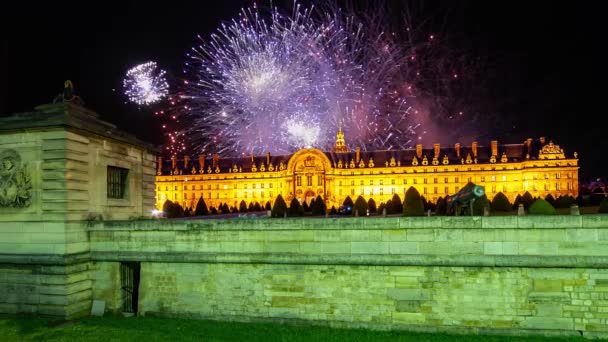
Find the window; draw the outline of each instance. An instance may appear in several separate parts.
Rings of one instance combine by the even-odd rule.
[[[323,185],[323,177],[322,175],[318,175],[318,180],[317,182],[319,186]]]
[[[271,182],[269,185],[269,188],[273,188],[273,184]]]
[[[350,185],[353,186],[354,186],[354,180],[351,180],[351,181]]]
[[[549,184],[545,183],[544,186],[544,190],[547,191],[549,190]]]
[[[468,182],[472,182],[472,177],[468,177]]]
[[[383,186],[383,180],[382,179],[379,181],[381,186],[382,184]]]
[[[449,193],[449,188],[446,186],[444,189],[444,193],[447,194]]]
[[[263,188],[264,190],[265,185],[263,182],[261,185],[262,190]]]
[[[372,180],[370,180],[370,185],[374,185],[374,181]]]
[[[496,185],[492,185],[492,192],[495,193],[496,193]]]
[[[354,196],[355,192],[355,190],[353,189],[351,189],[351,196]]]
[[[459,183],[459,178],[457,177],[455,177],[455,183]]]
[[[434,178],[434,182],[435,184],[438,183],[438,178]]]
[[[502,191],[505,192],[507,192],[507,186],[505,185],[502,186]]]
[[[445,183],[447,184],[449,181],[448,177],[445,177],[444,182]]]
[[[424,178],[423,181],[424,184],[427,184],[427,178]]]
[[[507,181],[507,176],[505,175],[502,176],[502,181]]]
[[[256,184],[252,184],[252,188],[255,189],[256,189]]]
[[[481,177],[480,181],[483,182],[485,182],[485,176],[481,176]]]
[[[561,178],[561,174],[560,173],[556,173],[556,179],[560,179]]]
[[[384,188],[380,188],[380,195],[383,195],[384,190],[383,192]]]
[[[395,190],[394,186],[391,190],[391,193],[394,194],[395,194]]]
[[[496,181],[496,176],[494,175],[491,176],[491,181]]]
[[[219,190],[219,184],[216,184],[216,190]]]
[[[177,185],[176,187],[175,185],[174,190],[177,191],[178,189]]]
[[[343,185],[341,180],[340,182],[339,180],[339,186],[342,186]]]
[[[438,187],[434,187],[434,194],[438,194]]]
[[[128,169],[111,166],[107,166],[107,198],[113,198],[120,199],[125,198],[127,182],[127,178],[129,170]]]
[[[364,180],[360,180],[360,185],[363,186],[364,184]]]
[[[555,183],[555,190],[557,191],[562,190],[560,188],[560,184],[559,183]]]
[[[391,182],[392,185],[395,185],[395,179],[392,179]]]
[[[414,179],[413,182],[413,184],[417,184],[417,179]]]
[[[188,186],[186,184],[184,187],[184,190],[188,190]]]
[[[424,187],[423,190],[423,194],[426,195],[427,195],[427,187]]]
[[[407,179],[403,179],[403,184],[406,185],[407,183]]]
[[[313,184],[312,180],[312,176],[307,176],[307,184],[308,186],[312,186]]]
[[[302,185],[302,181],[301,176],[296,176],[296,186],[300,186]]]

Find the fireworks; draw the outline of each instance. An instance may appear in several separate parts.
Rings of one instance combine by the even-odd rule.
[[[155,62],[147,62],[136,66],[128,70],[123,82],[124,93],[130,101],[139,105],[150,105],[158,102],[168,95],[169,86],[165,78],[165,71],[159,68]]]
[[[291,15],[285,15],[273,8],[265,20],[256,7],[240,11],[240,16],[229,24],[223,25],[211,36],[192,49],[184,71],[186,79],[178,95],[179,105],[170,109],[171,115],[176,116],[182,127],[180,135],[186,139],[191,150],[214,152],[231,155],[274,153],[288,153],[307,146],[330,150],[334,142],[338,126],[342,125],[348,143],[364,150],[405,148],[411,146],[418,125],[412,117],[407,93],[402,86],[404,62],[410,55],[409,50],[401,44],[397,44],[393,35],[384,34],[377,25],[356,19],[339,11],[314,11],[295,6]]]
[[[254,7],[242,10],[237,18],[219,27],[215,33],[205,38],[187,54],[183,82],[168,102],[172,105],[161,115],[173,121],[166,130],[171,140],[166,149],[174,153],[183,151],[220,153],[226,156],[290,153],[303,147],[313,147],[331,151],[339,125],[343,127],[347,144],[352,148],[360,146],[362,150],[401,149],[410,148],[427,137],[433,136],[433,142],[453,142],[492,117],[477,102],[484,86],[479,60],[448,47],[432,27],[414,27],[412,17],[404,16],[405,25],[396,30],[386,27],[386,11],[380,7],[345,11],[337,7],[321,9],[307,9],[296,4],[290,14],[283,14],[277,7],[265,12]],[[470,73],[469,68],[478,69]]]

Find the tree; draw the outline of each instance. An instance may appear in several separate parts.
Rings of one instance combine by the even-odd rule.
[[[389,199],[386,203],[385,206],[386,210],[386,214],[389,215],[394,213],[393,211],[392,200]]]
[[[191,216],[191,212],[190,208],[186,208],[184,211],[184,216],[187,217]]]
[[[491,203],[491,207],[493,211],[505,212],[509,212],[512,210],[512,206],[507,197],[504,193],[500,192],[498,192],[494,197]]]
[[[547,194],[545,198],[545,200],[551,204],[551,205],[555,207],[556,201],[556,200],[551,194]]]
[[[354,207],[354,203],[352,199],[351,200],[350,196],[347,196],[343,203],[343,206],[348,206],[352,208]]]
[[[605,198],[600,204],[598,209],[598,213],[603,214],[608,214],[608,198]]]
[[[335,206],[332,206],[332,207],[330,211],[330,215],[335,215],[337,214],[337,210],[336,210]]]
[[[395,193],[391,199],[392,213],[402,213],[403,211],[403,205],[401,199],[398,194]]]
[[[372,213],[376,213],[377,209],[375,201],[374,202],[373,198],[370,198],[368,201],[368,208],[371,214]]]
[[[238,212],[238,208],[236,206],[232,206],[230,209],[231,214],[232,213],[236,213]]]
[[[247,205],[245,201],[243,200],[242,200],[239,205],[239,212],[243,213],[247,212]]]
[[[421,196],[421,200],[423,204],[423,208],[424,212],[428,211],[430,208],[429,203],[424,196]]]
[[[436,207],[436,212],[435,210],[436,215],[446,215],[447,211],[447,203],[445,199],[440,196],[438,199]]]
[[[285,201],[281,195],[279,194],[276,199],[271,211],[271,216],[276,218],[280,218],[285,216],[284,215],[287,211],[287,206]]]
[[[265,210],[271,210],[271,205],[270,201],[267,201],[265,205]]]
[[[407,191],[405,195],[405,199],[404,214],[406,216],[424,216],[424,208],[422,200],[420,195],[418,191],[412,185]]]
[[[554,207],[559,208],[570,208],[571,205],[577,203],[576,199],[569,195],[564,195],[566,196],[560,196],[556,201],[554,205]]]
[[[212,215],[216,215],[218,214],[218,210],[214,207],[211,207],[210,211]]]
[[[162,207],[162,211],[166,214],[170,211],[171,206],[173,203],[173,202],[167,199],[164,203]]]
[[[515,199],[513,203],[513,209],[516,210],[519,208],[519,204],[523,204],[521,195],[519,194],[518,194]]]
[[[302,206],[295,196],[290,203],[290,206],[288,212],[288,216],[293,217],[299,217],[304,215],[304,210]]]
[[[222,208],[221,209],[223,213],[229,213],[230,211],[230,209],[227,203],[224,203]]]
[[[382,203],[378,206],[377,210],[378,214],[382,215],[384,210],[386,209],[386,205],[385,203]],[[387,211],[388,213],[388,210]]]
[[[521,201],[524,206],[524,207],[527,211],[531,205],[534,201],[534,199],[531,194],[530,194],[527,190],[521,198]]]
[[[311,205],[312,211],[312,215],[315,216],[321,216],[326,214],[326,206],[321,196],[319,195],[313,200],[314,206]]]
[[[261,206],[257,201],[254,205],[253,210],[256,211],[262,211],[262,207]]]
[[[254,210],[254,206],[253,202],[250,202],[247,209],[248,212],[253,212]]]
[[[490,208],[490,203],[486,195],[485,194],[480,198],[476,199],[473,204],[473,215],[482,216],[483,216],[486,209],[489,210]]]
[[[303,201],[302,205],[304,212],[310,212],[311,210],[309,206],[306,202],[307,201]],[[312,202],[311,203],[312,205]]]
[[[555,215],[556,211],[554,207],[547,201],[543,199],[538,199],[535,201],[530,205],[529,212],[530,215]]]
[[[354,207],[353,214],[358,214],[358,216],[366,216],[368,207],[367,208],[367,203],[364,198],[360,195],[361,196],[358,196],[354,204]]]

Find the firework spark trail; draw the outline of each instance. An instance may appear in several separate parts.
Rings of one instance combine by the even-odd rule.
[[[158,67],[155,62],[148,62],[138,65],[128,70],[123,81],[123,85],[124,93],[130,101],[139,105],[149,105],[157,103],[167,96],[168,96],[169,86],[165,77],[166,72]]]
[[[309,145],[329,151],[333,144],[338,125],[343,125],[348,142],[365,150],[403,148],[411,145],[412,137],[419,125],[412,120],[409,102],[401,90],[403,70],[410,50],[396,43],[394,37],[377,31],[378,25],[372,25],[340,11],[313,13],[313,9],[308,9],[295,5],[291,15],[285,15],[275,8],[270,11],[269,19],[264,19],[256,7],[241,11],[238,19],[223,25],[205,41],[193,48],[186,63],[185,74],[187,79],[177,97],[180,103],[172,108],[173,115],[178,117],[183,128],[179,133],[173,132],[173,139],[178,135],[186,139],[191,150],[220,152],[225,155],[275,153],[287,153]]]

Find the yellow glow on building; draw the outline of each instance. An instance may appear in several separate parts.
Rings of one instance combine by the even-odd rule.
[[[185,208],[194,208],[201,195],[209,207],[216,207],[224,203],[237,207],[243,199],[247,204],[258,202],[263,207],[268,201],[272,205],[278,195],[282,195],[288,204],[293,197],[308,202],[319,195],[325,199],[328,208],[340,206],[348,195],[353,199],[361,195],[367,200],[372,197],[378,204],[388,201],[396,193],[403,199],[408,187],[413,186],[428,200],[435,202],[438,198],[455,193],[470,181],[483,186],[490,201],[497,192],[503,192],[511,201],[528,191],[534,196],[545,197],[548,193],[555,197],[569,195],[574,197],[578,196],[578,160],[576,152],[569,159],[560,147],[541,138],[537,142],[530,139],[521,144],[498,145],[498,141],[492,141],[489,147],[481,147],[474,141],[469,148],[456,144],[450,148],[441,148],[439,144],[434,144],[432,149],[424,149],[419,145],[410,150],[380,151],[362,151],[357,147],[353,153],[347,148],[341,130],[337,133],[336,146],[330,153],[313,148],[302,149],[290,155],[280,156],[254,156],[242,158],[221,158],[215,153],[209,160],[206,155],[199,155],[196,164],[186,155],[179,162],[177,156],[172,156],[170,163],[166,163],[159,156],[156,181],[156,206],[161,209],[166,200],[177,202]]]

